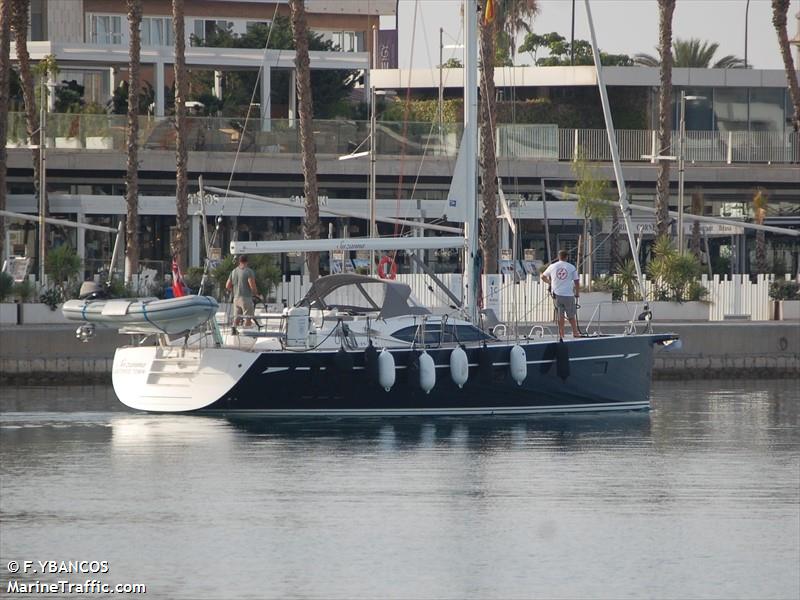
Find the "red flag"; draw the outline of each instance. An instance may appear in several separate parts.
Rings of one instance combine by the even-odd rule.
[[[484,23],[489,24],[493,22],[495,18],[495,13],[494,0],[486,0],[486,4],[484,16]]]
[[[172,266],[172,274],[173,280],[172,284],[173,294],[174,297],[181,297],[187,294],[186,288],[179,265],[176,259],[173,257]]]

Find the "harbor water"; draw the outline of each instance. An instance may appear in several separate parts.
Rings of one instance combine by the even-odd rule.
[[[4,594],[10,582],[94,581],[145,584],[148,598],[629,598],[799,598],[800,594],[800,397],[797,380],[756,381],[655,382],[650,412],[620,414],[486,419],[407,418],[360,420],[267,420],[255,418],[136,414],[118,404],[110,387],[0,387],[0,583]],[[106,561],[105,572],[49,573],[35,561]]]

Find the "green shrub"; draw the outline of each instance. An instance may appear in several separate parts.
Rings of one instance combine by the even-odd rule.
[[[64,244],[52,250],[46,255],[45,264],[45,271],[50,278],[55,282],[60,284],[74,277],[79,273],[81,266],[81,259],[69,245]]]
[[[57,287],[54,287],[47,290],[40,295],[40,301],[48,306],[53,312],[57,307],[58,305],[64,302],[64,295],[62,290]]]
[[[654,300],[661,300],[683,302],[690,299],[690,285],[697,284],[691,289],[695,295],[700,294],[698,287],[703,287],[697,282],[702,272],[702,266],[698,258],[691,253],[679,253],[672,245],[668,237],[663,236],[655,242],[652,250],[654,257],[648,265],[647,270],[654,283]]]
[[[35,289],[32,283],[27,279],[20,282],[15,283],[12,289],[12,294],[22,303],[28,302],[35,294]]]
[[[778,300],[800,300],[800,284],[792,280],[776,280],[770,285],[769,292],[770,299]]]
[[[7,297],[11,295],[14,284],[13,278],[9,274],[4,272],[0,272],[0,302],[4,301]]]
[[[603,276],[598,279],[593,281],[592,286],[592,290],[600,292],[610,292],[612,295],[612,300],[619,301],[623,299],[623,292],[624,290],[622,282],[612,276]]]

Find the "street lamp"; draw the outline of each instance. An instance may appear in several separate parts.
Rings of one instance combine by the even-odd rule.
[[[749,10],[750,0],[746,0],[745,18],[744,47],[744,69],[748,68],[748,36],[749,14]]]
[[[682,253],[684,249],[684,231],[683,227],[685,168],[685,107],[686,101],[705,100],[705,96],[686,95],[684,90],[681,91],[680,114],[679,147],[678,161],[679,167],[679,186],[678,209],[678,250]]]

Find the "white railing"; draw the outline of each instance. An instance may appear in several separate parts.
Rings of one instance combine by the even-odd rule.
[[[709,320],[746,319],[757,321],[770,320],[772,316],[772,306],[768,293],[770,285],[776,278],[771,275],[758,275],[755,282],[751,282],[748,275],[735,275],[731,278],[717,275],[710,278],[704,275],[701,280],[702,285],[708,289],[706,300],[709,306]],[[500,320],[508,322],[551,322],[553,310],[546,284],[530,278],[515,284],[511,277],[503,277],[500,295]],[[436,312],[449,311],[451,301],[425,274],[400,274],[396,279],[410,285],[415,298],[424,306]],[[295,275],[282,281],[277,287],[275,295],[278,302],[285,300],[289,307],[301,300],[310,287],[308,279]],[[457,297],[461,297],[462,278],[460,274],[441,274],[440,278],[445,286]],[[645,285],[648,296],[652,296],[653,284],[648,280]],[[619,314],[634,314],[635,308],[630,302],[632,308]],[[606,306],[600,309],[601,318],[605,310],[609,314]],[[588,282],[582,278],[584,289]],[[587,320],[591,315],[587,314],[582,317]],[[677,306],[679,313],[681,304]]]
[[[793,132],[753,131],[755,132],[687,131],[684,149],[684,158],[690,162],[734,164],[739,163],[800,163],[800,134]],[[498,155],[502,157],[548,160],[571,161],[581,158],[590,161],[611,162],[611,155],[605,129],[558,129],[553,126],[518,124],[514,125],[500,125],[498,129]],[[621,160],[625,162],[649,162],[650,156],[659,154],[657,132],[650,130],[618,130],[616,132]],[[677,130],[672,136],[672,145],[660,154],[675,155],[679,150]]]

